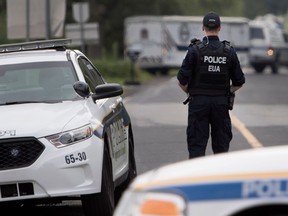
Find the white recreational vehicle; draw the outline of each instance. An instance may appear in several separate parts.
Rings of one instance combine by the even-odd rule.
[[[204,35],[202,29],[202,21],[203,17],[193,16],[135,16],[126,18],[124,24],[125,28],[124,43],[126,53],[136,52],[138,54],[137,62],[140,67],[152,73],[159,71],[163,74],[167,74],[170,69],[179,69],[191,39],[195,38],[202,39]],[[230,41],[232,45],[237,51],[241,65],[244,66],[248,64],[249,31],[248,19],[241,17],[221,17],[221,24],[220,39]]]
[[[262,73],[267,66],[271,68],[271,72],[274,74],[278,73],[279,66],[288,66],[288,51],[287,34],[284,32],[281,21],[277,21],[275,16],[270,15],[258,17],[249,22],[250,32],[250,36],[249,63],[254,69],[256,73]]]

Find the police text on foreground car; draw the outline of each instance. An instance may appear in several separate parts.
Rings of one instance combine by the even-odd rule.
[[[288,216],[288,146],[279,146],[277,147],[269,147],[258,149],[244,150],[199,158],[167,165],[137,176],[122,197],[114,212],[114,216],[164,216],[241,216]]]
[[[86,216],[95,215],[111,216],[116,202],[123,190],[136,175],[136,168],[134,154],[133,133],[129,116],[124,106],[121,96],[123,89],[119,84],[107,84],[100,73],[84,54],[77,50],[72,50],[65,48],[71,40],[60,39],[56,40],[40,41],[4,45],[0,46],[0,204],[12,206],[17,205],[22,205],[29,201],[30,203],[56,202],[68,199],[81,199],[84,212]]]

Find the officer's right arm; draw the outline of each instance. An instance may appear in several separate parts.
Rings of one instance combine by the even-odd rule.
[[[230,88],[230,92],[234,93],[235,92],[241,88],[243,86],[241,85],[242,86],[237,86],[231,85]]]
[[[178,84],[183,91],[188,94],[188,84],[184,85],[183,85],[179,82]]]
[[[188,83],[191,75],[193,71],[193,63],[194,55],[193,48],[191,47],[189,47],[187,52],[184,58],[179,70],[177,74],[177,80],[178,78],[180,88],[186,93],[188,93]]]

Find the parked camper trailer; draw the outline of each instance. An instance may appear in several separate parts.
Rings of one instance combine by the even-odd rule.
[[[126,18],[124,23],[125,27],[124,43],[126,52],[135,52],[139,54],[138,57],[137,62],[140,67],[152,73],[159,71],[163,74],[167,74],[170,69],[179,69],[191,39],[195,38],[202,39],[204,35],[202,29],[202,21],[203,17],[193,16],[135,16]],[[244,66],[248,64],[249,31],[248,19],[241,17],[221,17],[221,23],[220,39],[230,41],[232,45],[237,51],[241,65]]]

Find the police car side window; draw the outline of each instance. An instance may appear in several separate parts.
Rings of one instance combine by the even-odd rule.
[[[82,58],[81,60],[87,69],[90,76],[93,80],[93,83],[94,81],[96,85],[97,85],[105,83],[104,79],[103,78],[99,72],[98,71],[93,64],[92,64],[86,59]]]
[[[79,65],[81,68],[82,69],[85,80],[89,86],[91,91],[95,93],[95,88],[97,85],[105,83],[103,79],[96,69],[95,68],[88,60],[84,58],[80,58],[79,61]]]
[[[91,65],[91,69],[90,71],[91,75],[94,79],[97,84],[97,85],[102,84],[106,83],[105,82],[103,78],[98,71],[93,65]]]
[[[85,82],[89,85],[90,91],[93,91],[91,92],[95,93],[95,89],[96,85],[93,81],[93,80],[90,76],[89,71],[84,62],[80,59],[79,58],[78,62],[81,69],[83,73],[85,80]]]

